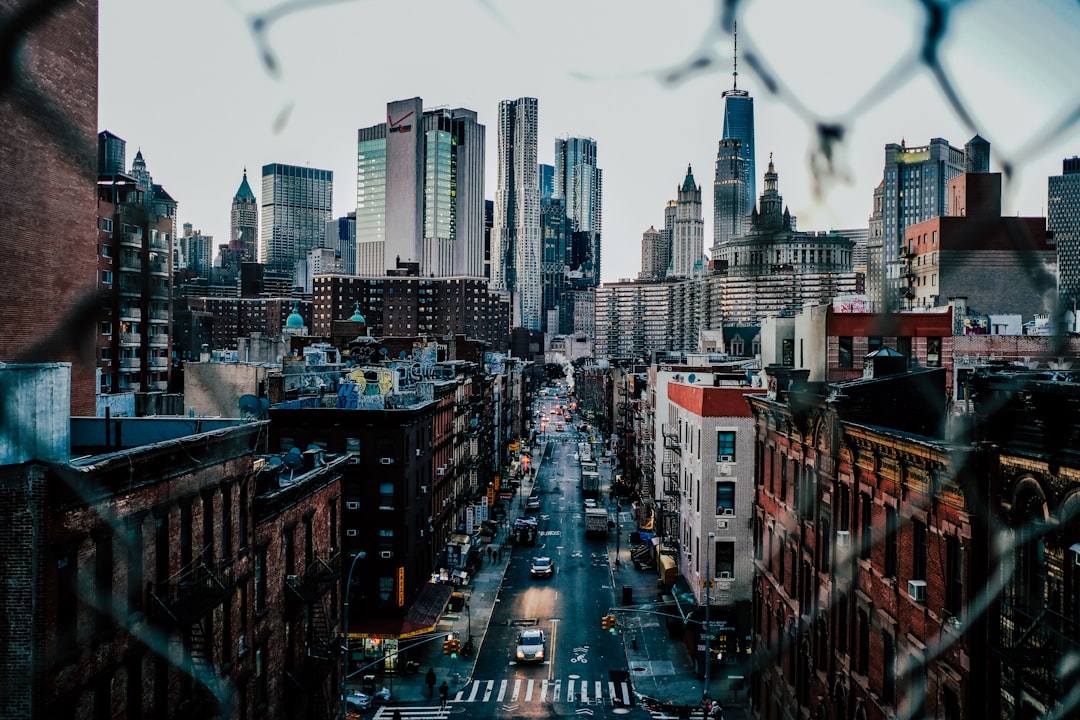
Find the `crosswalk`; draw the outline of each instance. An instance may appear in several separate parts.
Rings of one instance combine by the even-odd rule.
[[[628,681],[588,680],[573,677],[559,680],[515,678],[482,680],[472,680],[450,696],[446,708],[438,704],[422,705],[403,705],[391,704],[380,706],[373,716],[373,720],[390,720],[396,710],[400,713],[402,720],[442,720],[472,704],[493,703],[508,711],[516,710],[524,705],[563,703],[585,706],[596,706],[600,705],[629,707],[635,703],[632,687]]]
[[[656,720],[706,720],[706,713],[704,709],[699,707],[690,709],[688,714],[681,714],[677,711],[650,710],[650,716]]]
[[[632,704],[633,693],[629,683],[599,680],[585,680],[578,678],[569,678],[565,680],[531,679],[516,678],[496,680],[473,680],[451,698],[452,703],[492,702],[501,703],[556,703],[561,702],[583,704],[611,704],[627,706]]]

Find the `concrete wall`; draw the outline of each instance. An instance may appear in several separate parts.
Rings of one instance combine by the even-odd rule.
[[[259,396],[264,380],[273,368],[266,365],[239,363],[186,363],[184,370],[184,391],[186,408],[200,416],[240,417],[238,404],[239,398],[247,394]]]
[[[70,453],[69,419],[71,406],[71,363],[43,363],[0,365],[0,466],[19,464],[33,460],[66,460]]]

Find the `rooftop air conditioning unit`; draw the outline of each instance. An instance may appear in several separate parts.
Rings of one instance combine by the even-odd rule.
[[[385,465],[390,465],[394,463],[394,458],[390,457],[381,457],[379,460],[380,464]]]
[[[733,455],[719,455],[719,461],[723,463],[729,463],[734,461]]]
[[[845,547],[849,546],[850,540],[850,531],[846,530],[842,530],[837,532],[837,536],[836,543],[838,547]]]
[[[389,559],[393,557],[393,552],[388,550],[383,550],[385,551],[380,551],[380,558],[385,559]]]
[[[909,580],[908,587],[908,594],[911,599],[917,602],[925,602],[926,586],[926,580]]]

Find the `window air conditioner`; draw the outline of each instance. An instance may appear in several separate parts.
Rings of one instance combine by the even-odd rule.
[[[385,559],[389,559],[393,557],[393,552],[388,550],[384,550],[386,551],[380,551],[380,558]]]
[[[728,522],[724,520],[719,520],[721,521],[717,521],[717,529],[727,529],[728,527]]]
[[[346,536],[349,537],[354,537],[358,536],[358,531],[355,529],[347,529],[346,532]]]
[[[360,501],[347,501],[345,505],[346,505],[346,509],[351,510],[356,510],[360,509]]]
[[[720,455],[719,457],[719,461],[722,462],[727,462],[729,463],[734,461],[733,455]]]
[[[390,457],[383,457],[379,459],[380,464],[386,465],[390,465],[394,463],[394,458]]]
[[[925,602],[926,586],[926,580],[909,580],[908,587],[908,594],[911,599],[917,602]]]
[[[427,485],[423,485],[421,486],[420,487],[420,494],[427,494],[428,490],[428,486]]]
[[[734,509],[732,508],[723,508],[722,514],[725,516],[734,516]]]
[[[420,457],[422,454],[422,450],[419,448],[418,447],[415,451],[417,457]]]
[[[438,476],[444,476],[446,473],[447,469],[444,465],[443,467],[439,467],[436,472]]]
[[[850,542],[850,531],[845,530],[837,531],[836,543],[838,547],[848,547]]]
[[[721,571],[719,574],[719,578],[723,580],[729,580],[733,577],[731,571]]]
[[[299,576],[294,574],[292,575],[286,575],[286,582],[290,585],[294,587],[299,586]]]

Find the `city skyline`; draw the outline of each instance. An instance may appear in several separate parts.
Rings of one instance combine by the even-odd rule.
[[[468,107],[478,112],[477,122],[494,128],[499,101],[528,95],[540,101],[538,162],[552,163],[556,137],[595,138],[604,175],[603,283],[638,275],[642,233],[664,223],[664,207],[689,164],[709,179],[723,125],[723,91],[731,87],[732,37],[721,30],[710,4],[686,2],[660,8],[637,4],[615,15],[601,8],[575,9],[575,28],[557,20],[573,7],[505,8],[475,2],[454,10],[434,5],[418,24],[374,3],[335,3],[282,14],[273,22],[263,48],[246,27],[252,12],[271,12],[273,5],[240,9],[197,2],[150,8],[124,0],[102,0],[99,125],[142,149],[148,165],[178,201],[178,222],[188,222],[222,243],[228,237],[230,204],[243,169],[278,163],[333,169],[338,182],[333,217],[355,210],[356,131],[382,120],[387,102],[420,95],[430,107]],[[1080,7],[1056,0],[1017,10],[1000,1],[967,4],[951,13],[940,61],[972,123],[968,126],[948,105],[926,66],[902,60],[916,51],[923,20],[918,4],[847,8],[843,2],[826,5],[866,32],[847,32],[820,9],[739,4],[739,86],[755,98],[756,166],[763,167],[770,151],[785,179],[785,197],[802,230],[866,227],[882,169],[882,150],[889,142],[923,146],[938,136],[959,147],[977,133],[994,145],[992,172],[1009,163],[1015,173],[1004,195],[1004,214],[1046,215],[1047,177],[1060,174],[1062,159],[1080,153],[1080,129],[1063,122],[1079,100],[1068,95],[1068,68],[1080,63]],[[830,159],[812,151],[815,128],[834,120],[844,125],[843,144],[832,146],[836,171],[816,200],[813,168],[824,168]],[[198,43],[204,51],[165,53],[153,64],[132,64],[125,49],[140,35],[153,35],[164,47]],[[135,88],[150,86],[169,76],[173,104],[149,105]],[[555,56],[521,50],[562,33],[569,49]],[[495,135],[487,137],[486,199],[495,197]],[[360,27],[379,27],[370,44],[346,41]],[[606,41],[595,31],[618,20],[620,38]],[[706,193],[706,239],[712,235],[711,193]],[[883,53],[879,28],[889,26],[894,40]],[[264,50],[276,59],[272,73],[259,60]],[[307,40],[317,37],[323,53],[306,52]],[[455,46],[440,35],[453,24]],[[772,93],[765,77],[782,83]],[[449,63],[454,72],[435,72]]]

